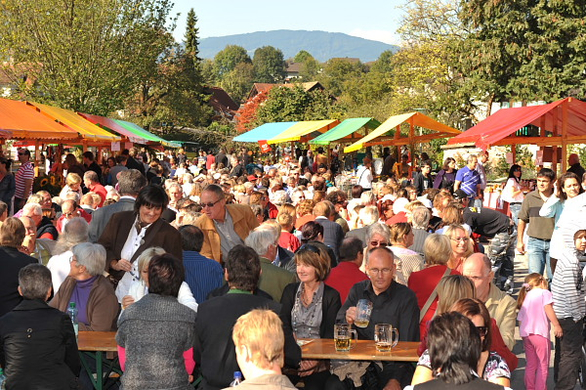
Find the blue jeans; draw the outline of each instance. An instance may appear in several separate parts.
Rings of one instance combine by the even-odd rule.
[[[511,216],[516,228],[518,225],[518,216],[521,209],[522,204],[520,203],[511,203],[510,205],[509,203],[509,208],[511,215]]]
[[[547,269],[547,277],[550,282],[552,278],[552,272],[551,268],[549,251],[550,247],[550,241],[531,237],[529,237],[527,245],[528,267],[528,273],[536,273],[543,274],[545,269]]]

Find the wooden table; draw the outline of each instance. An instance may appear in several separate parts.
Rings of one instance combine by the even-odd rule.
[[[96,390],[102,390],[105,382],[110,378],[110,374],[114,372],[120,375],[123,374],[119,366],[118,357],[112,360],[105,359],[104,353],[111,352],[117,352],[117,345],[115,339],[116,332],[104,332],[80,331],[78,335],[78,348],[82,365],[92,382],[92,384]],[[89,356],[95,360],[95,371],[85,357]],[[96,378],[94,378],[94,371],[96,374]],[[106,367],[106,372],[103,371]]]
[[[303,359],[325,359],[348,360],[379,361],[396,361],[417,362],[419,358],[417,354],[417,349],[420,343],[418,342],[400,342],[393,348],[391,352],[380,352],[376,350],[375,342],[371,340],[363,340],[353,341],[351,350],[347,352],[336,352],[333,339],[315,339],[301,347]]]

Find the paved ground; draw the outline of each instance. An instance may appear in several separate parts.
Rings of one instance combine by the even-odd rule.
[[[518,326],[516,329],[516,336],[517,342],[513,349],[513,351],[519,359],[519,364],[517,369],[512,373],[511,386],[514,390],[521,390],[525,389],[524,380],[526,361],[522,341],[519,335]],[[515,291],[514,298],[517,299],[517,293],[527,274],[528,270],[526,256],[521,255],[517,255],[515,261]],[[554,355],[552,351],[550,363],[550,368],[547,385],[548,390],[554,390],[553,373],[553,359]],[[577,384],[574,390],[581,390],[580,386]],[[553,333],[550,339],[554,340]]]

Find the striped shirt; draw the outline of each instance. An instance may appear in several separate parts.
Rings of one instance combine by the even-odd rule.
[[[32,164],[29,160],[21,165],[17,172],[15,176],[15,186],[16,188],[15,193],[15,197],[22,199],[26,199],[31,195],[33,186],[31,185],[28,193],[26,194],[24,193],[25,189],[25,180],[34,180],[34,169]]]
[[[553,295],[553,305],[554,311],[558,319],[572,318],[576,321],[580,321],[586,314],[585,293],[584,294],[582,274],[580,269],[579,260],[576,255],[575,248],[566,248],[563,251],[562,256],[558,259],[551,286],[551,290]]]

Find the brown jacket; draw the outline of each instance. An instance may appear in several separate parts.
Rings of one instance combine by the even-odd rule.
[[[212,220],[204,214],[196,220],[196,226],[200,228],[204,234],[204,242],[200,254],[204,256],[215,260],[220,263],[222,258],[220,237]],[[251,209],[248,205],[230,204],[225,206],[233,221],[234,229],[238,236],[244,241],[248,236],[251,231],[259,225],[258,221]]]
[[[136,214],[132,211],[123,211],[113,215],[107,225],[98,242],[106,248],[107,254],[106,268],[116,279],[120,280],[125,272],[116,271],[109,269],[111,260],[120,260],[121,253],[136,219]],[[129,261],[133,263],[145,249],[153,247],[161,247],[182,261],[182,242],[180,233],[165,221],[159,219],[148,228],[144,239],[144,243],[138,248],[133,256]]]
[[[100,274],[94,283],[93,283],[87,303],[87,318],[89,326],[79,322],[79,330],[96,331],[115,331],[120,307],[111,282]],[[68,276],[62,284],[54,298],[50,301],[49,305],[63,312],[66,312],[75,287],[77,283],[76,279]]]

